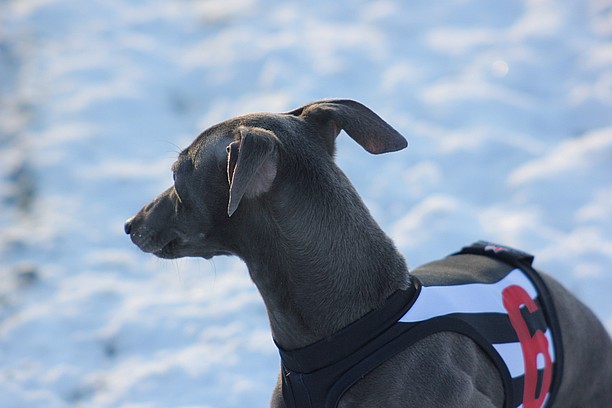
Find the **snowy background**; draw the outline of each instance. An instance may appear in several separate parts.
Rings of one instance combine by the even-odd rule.
[[[339,137],[338,160],[384,229],[394,238],[412,267],[443,256],[479,238],[497,241],[535,253],[537,266],[560,278],[612,328],[612,2],[608,0],[282,1],[261,0],[89,1],[65,0],[0,0],[0,407],[266,407],[279,361],[271,340],[263,305],[243,265],[236,259],[161,261],[138,251],[123,233],[123,222],[172,182],[170,167],[176,156],[201,130],[230,117],[254,111],[285,111],[322,97],[351,97],[371,107],[410,140],[410,149],[377,157],[368,155],[347,136]]]

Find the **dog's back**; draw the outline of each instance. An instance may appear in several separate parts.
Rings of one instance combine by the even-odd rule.
[[[552,406],[559,407],[609,407],[612,401],[612,342],[606,330],[590,309],[552,277],[539,271],[531,270],[538,274],[535,278],[543,283],[545,294],[540,293],[538,297],[544,297],[548,299],[536,299],[537,304],[551,302],[550,312],[554,314],[557,346],[555,350],[558,360],[554,370],[560,370],[554,378],[559,383],[554,385],[554,402]],[[499,266],[486,259],[471,258],[466,261],[450,257],[444,260],[435,262],[416,269],[412,273],[422,280],[434,285],[447,284],[455,280],[461,281],[467,263],[472,268],[486,271],[494,276]],[[537,382],[542,382],[542,369]],[[538,361],[538,368],[543,365],[544,361]],[[535,390],[541,391],[538,386]],[[523,317],[528,313],[523,312]]]
[[[557,312],[562,335],[563,348],[565,361],[562,380],[555,406],[560,407],[599,407],[603,408],[612,406],[612,343],[609,335],[604,327],[591,310],[580,301],[557,281],[546,274],[541,275],[550,290]]]

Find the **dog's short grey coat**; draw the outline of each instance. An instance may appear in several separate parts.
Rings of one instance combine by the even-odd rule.
[[[260,113],[238,117],[212,127],[201,134],[179,157],[173,167],[175,183],[125,223],[125,230],[142,250],[163,258],[194,257],[210,258],[217,255],[237,255],[243,260],[266,305],[273,336],[285,349],[299,348],[326,337],[377,307],[395,290],[408,287],[412,282],[405,261],[389,238],[376,223],[347,178],[334,162],[335,138],[342,129],[369,152],[376,154],[399,150],[406,146],[405,139],[371,110],[352,100],[321,100],[283,114]],[[504,397],[501,382],[494,366],[474,342],[458,334],[444,332],[424,339],[379,367],[350,389],[341,400],[340,407],[500,407]],[[553,279],[544,275],[559,315],[565,354],[565,367],[556,407],[606,407],[612,400],[612,349],[610,337],[591,311]],[[278,385],[273,393],[271,407],[284,407]]]

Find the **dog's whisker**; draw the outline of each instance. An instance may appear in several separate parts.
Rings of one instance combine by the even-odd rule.
[[[184,278],[180,268],[179,261],[176,259],[172,259],[172,265],[173,263],[177,276],[178,274],[179,280],[180,282],[184,283]]]
[[[161,141],[172,146],[175,150],[172,151],[173,154],[174,152],[177,156],[182,150],[180,146],[179,146],[175,143],[171,141],[167,140],[163,140]]]
[[[217,279],[217,269],[214,259],[209,259],[208,262],[212,267],[213,273],[213,284],[212,282],[213,287],[215,286]]]

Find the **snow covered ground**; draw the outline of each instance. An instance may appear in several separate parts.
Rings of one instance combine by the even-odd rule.
[[[285,111],[322,97],[349,97],[369,105],[410,140],[410,149],[383,156],[370,156],[346,136],[339,137],[338,162],[353,181],[382,227],[392,235],[412,266],[441,257],[479,238],[497,241],[536,253],[536,265],[556,276],[592,307],[612,331],[612,3],[608,0],[533,0],[498,2],[484,0],[404,1],[398,0],[284,1],[259,0],[91,1],[63,0],[0,0],[0,407],[265,407],[279,367],[263,305],[242,264],[236,259],[162,261],[139,252],[122,232],[122,222],[171,183],[170,166],[179,151],[203,129],[221,120],[252,111]]]

